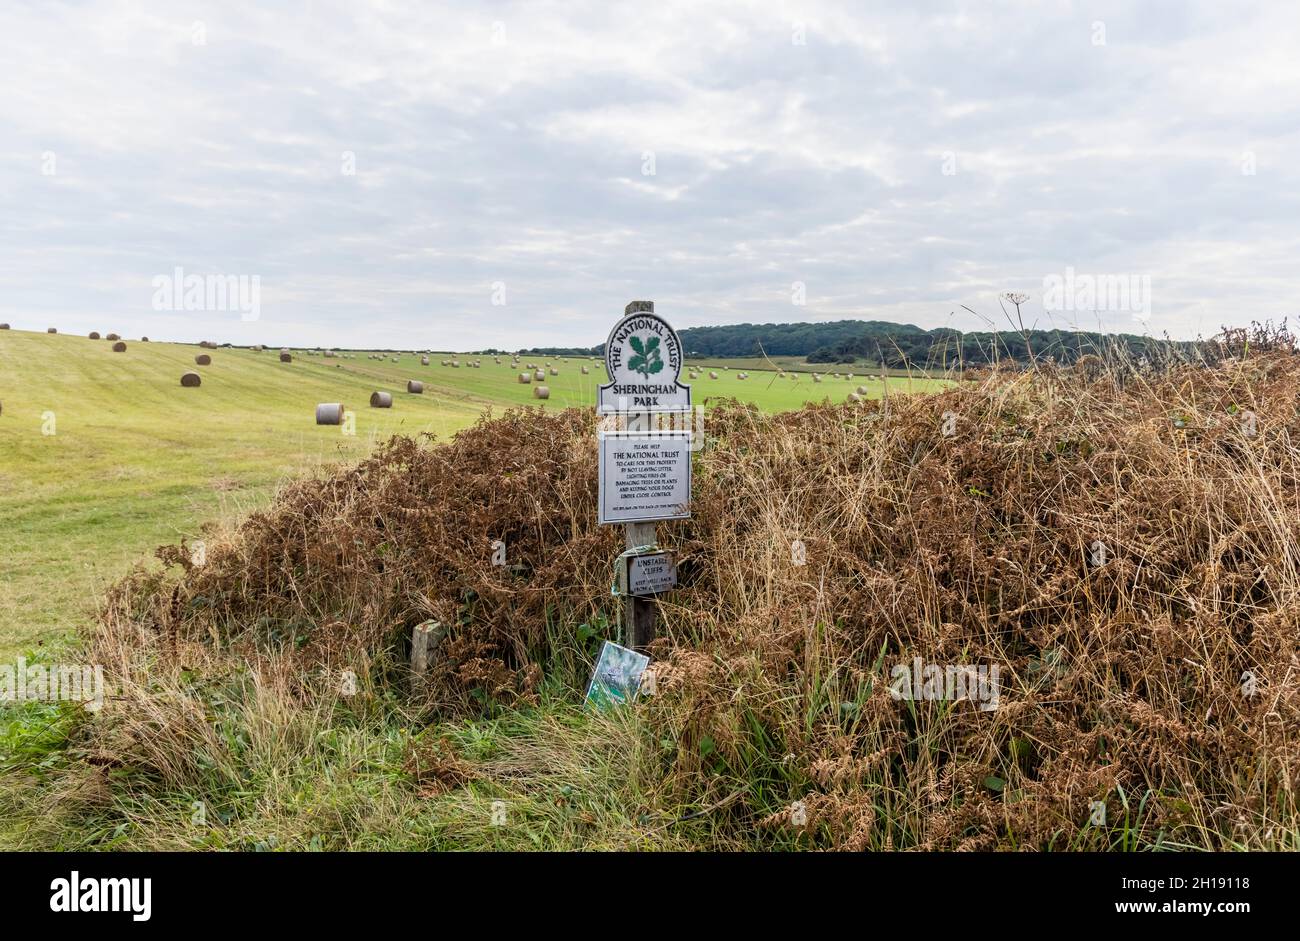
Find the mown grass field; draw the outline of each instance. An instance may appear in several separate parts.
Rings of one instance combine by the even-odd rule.
[[[711,398],[732,397],[771,412],[795,409],[810,401],[841,401],[860,385],[868,389],[867,398],[897,391],[921,391],[942,386],[942,381],[926,376],[853,374],[852,381],[846,377],[852,368],[844,366],[825,367],[841,373],[839,380],[827,377],[815,384],[809,372],[789,372],[780,377],[784,365],[776,361],[766,363],[760,358],[690,361],[703,371],[692,384],[694,400],[707,406]],[[460,368],[440,366],[442,360],[457,354],[432,352],[428,368],[420,365],[420,355],[389,353],[381,360],[370,360],[363,351],[356,360],[345,360],[343,368],[383,381],[404,383],[407,377],[422,379],[438,387],[437,393],[486,404],[538,404],[531,385],[517,382],[518,370],[511,369],[508,355],[497,365],[491,356],[459,357]],[[595,401],[597,384],[606,380],[603,362],[588,358],[523,356],[519,363],[545,369],[548,365],[556,368],[560,375],[545,377],[551,395],[545,404],[551,408],[590,406]],[[477,370],[466,365],[476,358],[482,365]],[[716,380],[709,378],[710,370],[719,373]],[[584,364],[590,370],[586,376],[580,372]],[[744,381],[737,376],[743,371],[749,375]],[[684,371],[682,381],[689,382]]]
[[[531,385],[520,384],[507,358],[478,357],[482,368],[440,366],[449,353],[433,353],[428,368],[412,353],[372,361],[364,351],[329,359],[295,350],[293,363],[281,364],[275,350],[215,349],[210,367],[195,366],[197,346],[129,340],[126,353],[113,353],[109,342],[78,336],[0,330],[0,515],[5,522],[0,559],[0,657],[67,639],[90,617],[104,588],[159,544],[200,536],[205,521],[234,518],[264,504],[280,482],[326,463],[355,460],[393,434],[431,433],[446,438],[491,408],[537,403]],[[807,374],[785,377],[743,363],[696,382],[697,402],[730,395],[769,411],[783,411],[823,397],[840,400],[860,384],[872,394],[927,388],[929,380],[860,378],[813,383]],[[524,357],[524,362],[555,365],[560,375],[547,377],[549,410],[590,404],[605,373],[598,362]],[[355,436],[345,436],[339,427],[314,425],[314,405],[341,401],[356,414]],[[368,408],[371,391],[393,392],[393,409]],[[181,388],[178,377],[190,369],[203,375],[201,388]],[[408,377],[425,381],[422,396],[404,392]],[[741,367],[751,372],[748,381],[736,378]]]

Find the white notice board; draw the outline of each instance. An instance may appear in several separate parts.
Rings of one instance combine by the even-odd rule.
[[[598,523],[603,524],[659,521],[690,518],[692,431],[647,433],[600,432],[599,481],[600,497]]]

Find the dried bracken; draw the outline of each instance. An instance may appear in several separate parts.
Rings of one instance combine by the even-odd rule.
[[[1278,846],[1296,827],[1296,779],[1300,766],[1300,361],[1284,350],[1201,366],[1119,374],[1098,364],[988,375],[933,396],[909,396],[767,416],[733,403],[709,411],[708,446],[697,458],[692,521],[660,525],[661,541],[677,554],[682,586],[663,601],[664,628],[655,646],[658,694],[641,708],[671,750],[652,764],[684,802],[716,800],[716,775],[768,782],[715,811],[730,826],[802,846],[887,849],[1098,848],[1088,825],[1101,814],[1137,845]],[[161,661],[178,645],[209,645],[253,660],[272,647],[303,672],[355,662],[362,651],[378,683],[395,676],[413,625],[435,619],[444,631],[428,708],[442,715],[528,701],[577,623],[612,614],[609,580],[622,533],[596,525],[597,463],[592,412],[518,409],[479,424],[440,446],[397,437],[361,465],[290,486],[193,565],[184,546],[160,553],[183,571],[136,575],[116,587],[95,644],[120,673],[140,669],[122,650],[147,644]],[[891,667],[918,659],[931,664],[999,665],[1001,693],[995,710],[967,701],[897,701],[888,690]],[[453,786],[471,772],[447,756],[430,759],[435,787]],[[774,792],[800,802],[799,823],[770,801]],[[493,565],[494,541],[507,546],[508,565]]]

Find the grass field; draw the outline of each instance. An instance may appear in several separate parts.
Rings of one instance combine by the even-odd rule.
[[[354,460],[394,433],[449,435],[470,424],[487,409],[535,403],[532,385],[519,384],[506,356],[498,366],[491,357],[479,357],[481,368],[439,366],[450,354],[432,354],[427,368],[411,353],[376,361],[363,352],[330,359],[295,351],[292,364],[279,363],[275,350],[211,349],[212,365],[194,366],[197,346],[129,341],[126,353],[112,353],[110,343],[81,337],[9,330],[0,332],[0,511],[5,522],[0,559],[0,658],[62,640],[88,618],[104,588],[159,544],[199,536],[204,521],[237,516],[265,504],[279,482],[328,462]],[[696,384],[696,401],[730,395],[769,411],[786,410],[823,397],[840,400],[860,384],[872,395],[928,388],[930,380],[860,378],[813,383],[807,374],[785,377],[739,361],[712,381],[704,374]],[[591,404],[604,365],[576,359],[524,358],[538,366],[551,361],[560,375],[547,377],[549,410]],[[314,405],[338,400],[356,413],[355,436],[343,436],[339,427],[314,425]],[[388,410],[367,407],[371,391],[391,390],[395,406]],[[203,375],[201,388],[181,388],[178,377],[189,369]],[[423,396],[404,392],[408,377],[425,381]],[[748,381],[736,378],[741,367],[751,372]]]
[[[865,386],[871,399],[889,392],[922,391],[940,386],[942,382],[926,376],[854,374],[852,381],[845,378],[851,367],[831,366],[842,374],[840,379],[825,378],[816,384],[807,372],[789,373],[783,378],[760,358],[700,361],[702,372],[692,385],[694,400],[706,406],[711,398],[733,397],[771,412],[795,409],[808,402],[826,399],[839,402],[859,386]],[[517,371],[510,368],[508,356],[497,365],[491,356],[460,357],[461,367],[442,367],[441,360],[458,355],[441,351],[429,354],[431,366],[421,367],[419,354],[386,354],[382,360],[370,360],[367,353],[357,351],[356,358],[343,361],[343,369],[381,382],[398,383],[401,389],[407,377],[421,379],[435,387],[435,393],[460,402],[488,405],[537,404],[531,385],[517,382]],[[558,369],[558,376],[547,375],[545,383],[551,392],[547,408],[585,407],[595,402],[597,384],[605,380],[604,362],[572,357],[566,359],[523,356],[519,363],[545,369],[548,364]],[[476,357],[482,366],[476,370],[466,365]],[[308,357],[312,363],[333,363],[320,357]],[[718,372],[718,380],[709,379],[710,370]],[[580,374],[583,364],[590,368],[587,375]],[[738,379],[739,372],[747,372],[749,379]],[[234,349],[237,354],[262,355]]]

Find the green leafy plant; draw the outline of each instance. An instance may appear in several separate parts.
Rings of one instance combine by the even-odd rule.
[[[637,355],[630,358],[627,364],[630,370],[640,373],[648,379],[650,375],[660,372],[663,368],[663,363],[659,350],[660,338],[652,336],[643,344],[640,338],[633,335],[630,339],[630,344]]]

